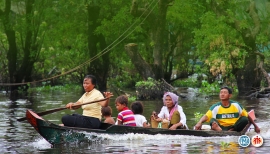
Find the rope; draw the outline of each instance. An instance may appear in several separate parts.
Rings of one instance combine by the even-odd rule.
[[[56,75],[52,77],[36,81],[20,83],[0,83],[0,86],[9,86],[22,85],[34,83],[42,82],[63,76],[72,72],[90,63],[108,52],[112,49],[117,45],[119,44],[128,37],[131,33],[135,31],[135,28],[130,32],[123,38],[117,43],[115,45],[114,43],[120,39],[126,32],[130,30],[141,17],[145,14],[148,9],[152,4],[155,0],[153,0],[151,3],[140,16],[140,17],[136,19],[134,23],[125,31],[114,41],[108,46],[99,53],[85,62],[70,70],[58,75]],[[154,9],[160,0],[157,0],[152,9],[150,11],[143,19],[139,24],[139,25],[142,24]],[[137,24],[136,28],[138,26]]]

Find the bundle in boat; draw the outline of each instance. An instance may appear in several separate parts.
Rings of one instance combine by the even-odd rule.
[[[159,128],[168,129],[169,127],[170,121],[169,121],[165,119],[162,120],[162,122],[159,122],[151,118],[151,127],[154,128]]]

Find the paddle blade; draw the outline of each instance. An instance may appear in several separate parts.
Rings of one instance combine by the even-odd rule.
[[[253,109],[249,111],[248,114],[254,121],[256,119],[255,112]]]
[[[46,115],[52,113],[66,109],[68,108],[64,107],[61,107],[63,108],[57,108],[45,111],[37,113],[36,114],[40,116]],[[25,117],[17,119],[17,121],[20,121],[18,122],[26,120],[28,118]]]
[[[21,122],[22,121],[26,120],[28,118],[24,117],[22,118],[17,119],[17,121]]]
[[[57,108],[41,112],[37,113],[36,114],[40,116],[46,115],[52,113],[66,109],[68,108],[64,107],[60,107],[62,108]],[[97,100],[89,102],[88,102],[81,104],[74,105],[71,107],[76,107],[89,104],[95,103],[107,100],[109,98],[105,98],[103,99]],[[17,119],[17,121],[23,121],[27,119],[28,118],[25,117]]]

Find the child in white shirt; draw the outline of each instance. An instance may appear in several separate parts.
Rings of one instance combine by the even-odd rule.
[[[131,109],[134,114],[135,118],[136,126],[141,127],[150,127],[150,124],[147,124],[147,122],[146,118],[142,115],[143,111],[143,106],[141,102],[137,101],[135,103],[134,101],[131,105]]]

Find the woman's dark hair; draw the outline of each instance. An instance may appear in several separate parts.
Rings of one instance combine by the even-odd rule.
[[[143,106],[141,102],[137,101],[135,103],[134,101],[131,105],[131,109],[134,114],[142,114],[143,112]]]
[[[97,81],[95,76],[93,75],[86,75],[85,78],[91,79],[92,84],[95,85],[96,85]]]
[[[115,101],[115,103],[119,103],[123,105],[124,103],[127,107],[128,103],[128,97],[124,95],[120,95],[122,96],[118,96]]]
[[[222,87],[221,86],[221,91],[223,89],[227,89],[230,95],[231,93],[232,95],[232,89],[226,86]]]
[[[108,107],[102,107],[101,112],[103,117],[104,116],[108,116],[112,115],[112,110],[110,106],[106,106]]]

